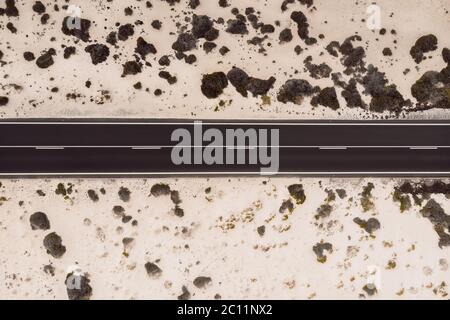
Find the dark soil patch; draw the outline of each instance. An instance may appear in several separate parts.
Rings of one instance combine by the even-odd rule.
[[[213,41],[217,38],[219,33],[218,30],[213,27],[214,24],[212,20],[208,16],[204,15],[195,15],[194,13],[192,21],[192,29],[191,31],[194,37],[198,39],[203,38],[204,38],[209,41]]]
[[[295,22],[297,23],[297,32],[299,36],[307,45],[311,45],[317,43],[317,39],[314,38],[309,36],[309,24],[307,19],[304,13],[300,11],[293,11],[291,15],[291,19]]]
[[[331,67],[329,67],[326,63],[322,63],[319,65],[311,63],[313,57],[309,56],[304,60],[304,62],[305,66],[309,72],[311,77],[315,79],[320,79],[329,77],[332,71]]]
[[[138,62],[134,61],[127,61],[123,66],[123,70],[122,77],[123,77],[130,75],[135,75],[142,72],[142,64]]]
[[[25,60],[28,61],[34,61],[35,59],[35,55],[31,52],[27,51],[26,53],[25,51],[23,55]]]
[[[365,89],[365,92],[372,96],[369,108],[371,111],[380,113],[387,111],[396,113],[400,113],[406,107],[411,106],[411,102],[409,100],[405,100],[401,94],[397,89],[395,85],[387,85],[388,81],[385,77],[385,74],[379,71],[376,67],[369,65],[366,75],[362,78],[362,83]]]
[[[5,96],[0,96],[0,106],[6,106],[8,104],[9,100],[9,98]]]
[[[450,215],[446,214],[440,204],[433,199],[430,199],[421,211],[423,217],[428,218],[433,225],[435,230],[439,237],[439,241],[438,244],[440,248],[450,246]]]
[[[139,54],[142,58],[143,59],[145,59],[148,54],[155,54],[158,52],[157,51],[154,45],[145,41],[142,37],[139,37],[137,40],[137,47],[135,48],[135,52]]]
[[[445,47],[442,51],[442,56],[445,63],[450,64],[450,49],[446,48]]]
[[[306,196],[302,184],[294,184],[289,186],[288,185],[288,190],[291,197],[295,200],[297,204],[302,204],[305,202],[306,198]]]
[[[448,185],[442,181],[438,180],[431,183],[427,183],[423,182],[418,183],[406,182],[399,186],[395,188],[394,195],[395,199],[402,195],[411,195],[413,198],[416,205],[421,205],[423,201],[429,199],[432,194],[440,194],[450,197],[450,182]]]
[[[36,1],[33,5],[32,7],[33,11],[39,14],[41,14],[45,13],[46,9],[45,5],[40,1]]]
[[[190,0],[189,3],[189,5],[191,9],[196,9],[199,5],[200,7],[200,0]]]
[[[305,98],[310,96],[317,92],[317,88],[314,88],[307,80],[299,79],[291,79],[286,81],[286,82],[281,88],[277,96],[278,101],[284,103],[291,102],[297,104],[301,104]]]
[[[207,41],[203,44],[203,48],[206,53],[210,53],[213,49],[217,47],[217,44],[216,43]]]
[[[418,64],[423,61],[425,57],[424,56],[425,53],[433,51],[437,49],[438,40],[437,40],[436,36],[435,36],[431,34],[429,35],[423,36],[418,39],[413,47],[411,48],[410,53],[416,63]]]
[[[372,201],[372,192],[375,187],[373,183],[369,182],[363,189],[362,193],[361,194],[360,203],[362,207],[364,212],[366,212],[374,208],[374,204]]]
[[[411,92],[414,98],[418,101],[419,109],[439,108],[450,109],[450,66],[446,66],[441,72],[431,71],[426,72],[423,76],[414,83],[411,88]]]
[[[336,91],[334,87],[328,87],[323,89],[322,89],[318,95],[311,100],[311,104],[314,106],[320,105],[336,110],[340,108],[339,101],[338,102]]]
[[[184,210],[177,205],[173,210],[175,216],[180,217],[180,218],[184,217]]]
[[[290,213],[293,212],[294,208],[294,205],[291,199],[288,199],[283,201],[279,209],[279,212],[283,214],[287,211]]]
[[[2,8],[0,12],[1,13],[0,15],[6,14],[6,16],[11,17],[17,17],[19,16],[19,12],[16,6],[15,5],[15,0],[5,0],[6,8]]]
[[[372,235],[376,230],[380,229],[381,225],[379,221],[375,218],[371,218],[366,221],[357,217],[352,220],[368,233]]]
[[[261,95],[266,95],[268,91],[272,88],[276,80],[273,76],[268,79],[264,80],[252,77],[250,77],[244,70],[234,67],[228,72],[227,77],[230,82],[242,96],[247,97],[247,91],[251,92],[254,97]]]
[[[384,56],[392,56],[393,54],[391,49],[389,48],[384,48],[382,52]]]
[[[316,212],[315,219],[317,220],[329,217],[330,216],[333,209],[333,208],[331,205],[327,204],[322,204],[317,210],[317,214]]]
[[[64,48],[64,52],[63,56],[65,59],[69,59],[70,57],[76,53],[76,48],[72,46],[71,46]]]
[[[238,34],[243,35],[248,33],[248,30],[245,22],[241,20],[237,19],[231,19],[227,21],[228,25],[226,31],[227,32],[233,34]]]
[[[223,93],[223,90],[228,86],[228,82],[227,77],[224,72],[213,72],[215,73],[207,74],[203,75],[201,87],[202,92],[207,98],[212,99],[216,98]]]
[[[90,53],[91,59],[93,64],[96,65],[105,61],[106,61],[110,53],[109,47],[103,44],[94,44],[87,46],[85,49],[86,52]]]
[[[313,246],[313,251],[316,255],[317,257],[317,261],[321,263],[325,263],[327,261],[327,257],[324,253],[325,251],[329,251],[327,252],[332,253],[333,249],[333,247],[331,243],[325,242],[320,242],[322,243],[317,243],[317,244]]]
[[[125,41],[129,39],[129,37],[133,36],[134,34],[134,26],[131,24],[127,24],[120,26],[118,30],[118,39],[122,41]]]
[[[173,43],[172,47],[175,51],[182,52],[186,52],[195,49],[197,45],[196,44],[197,40],[196,39],[192,34],[188,33],[180,33],[176,41],[176,42]]]
[[[293,40],[293,35],[291,29],[287,28],[286,28],[282,30],[279,35],[279,39],[280,43],[287,43]]]

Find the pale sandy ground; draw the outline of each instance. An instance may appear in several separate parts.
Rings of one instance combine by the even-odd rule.
[[[313,56],[313,63],[327,62],[335,71],[343,71],[340,63],[326,54],[321,56],[325,46],[334,39],[340,42],[357,33],[361,35],[367,56],[366,61],[379,67],[406,98],[411,98],[410,87],[425,71],[442,69],[445,65],[440,54],[442,48],[450,46],[448,31],[450,20],[448,1],[444,0],[421,1],[417,0],[377,1],[381,8],[382,20],[381,26],[387,29],[387,35],[381,36],[376,32],[368,29],[363,19],[367,19],[366,9],[373,1],[324,0],[315,2],[316,11],[309,12],[301,4],[290,5],[290,10],[282,14],[280,8],[282,1],[230,1],[232,7],[220,8],[215,0],[201,2],[201,6],[195,10],[195,14],[207,14],[213,18],[222,17],[226,20],[232,18],[231,8],[236,7],[243,13],[250,4],[261,12],[261,21],[272,24],[279,19],[280,25],[267,41],[273,43],[265,55],[258,53],[258,46],[249,46],[246,41],[257,33],[250,27],[248,36],[243,37],[226,33],[222,25],[217,48],[208,55],[201,49],[193,51],[197,57],[197,63],[190,65],[175,58],[171,46],[177,36],[177,29],[173,21],[185,16],[181,13],[186,10],[186,0],[172,8],[162,1],[152,1],[153,9],[145,9],[143,2],[135,6],[134,16],[124,17],[123,9],[136,1],[123,0],[110,3],[99,1],[69,1],[82,9],[81,17],[95,21],[90,29],[91,38],[103,43],[110,31],[115,30],[114,22],[133,23],[138,19],[144,20],[146,27],[140,28],[130,40],[118,43],[119,48],[111,50],[111,57],[104,63],[93,66],[88,54],[84,52],[85,43],[61,33],[61,21],[67,14],[63,9],[56,13],[50,10],[51,16],[48,25],[42,26],[37,15],[32,12],[29,1],[17,1],[21,10],[21,19],[11,18],[18,30],[16,36],[4,30],[0,41],[4,47],[11,46],[11,51],[4,50],[6,64],[1,71],[10,76],[0,81],[2,85],[14,83],[22,86],[23,90],[19,93],[7,87],[3,90],[10,93],[10,105],[0,109],[0,115],[5,118],[18,117],[97,117],[220,118],[249,119],[254,118],[319,119],[328,118],[351,119],[372,118],[378,116],[364,111],[346,108],[337,112],[321,106],[314,109],[306,102],[300,106],[290,103],[285,105],[276,102],[276,94],[280,86],[293,75],[294,69],[301,71],[296,77],[311,79],[303,70],[303,60],[309,55]],[[220,99],[209,100],[200,93],[202,74],[218,71],[228,72],[232,66],[243,68],[251,75],[265,80],[273,75],[277,78],[276,87],[269,92],[272,103],[264,106],[260,98],[242,98],[230,84]],[[159,54],[149,57],[153,67],[144,69],[141,74],[121,78],[123,63],[133,58],[136,39],[140,36],[154,44]],[[422,62],[417,71],[409,51],[419,37],[431,33],[438,37],[439,49],[430,55],[434,58]],[[311,34],[316,37],[322,33],[326,37],[316,46],[308,47],[298,39],[295,23],[288,17],[293,10],[303,10],[307,13]],[[39,53],[51,47],[58,51],[53,67],[40,69],[32,62],[26,62],[22,56],[24,51],[32,50],[38,58]],[[162,54],[171,54],[172,63],[166,70],[177,76],[178,82],[172,86],[158,76],[160,68],[157,61]],[[411,118],[449,118],[449,111],[431,111],[424,113],[413,113],[404,116]],[[293,28],[294,40],[281,46],[278,42],[278,32],[287,27]],[[77,49],[77,54],[68,60],[64,60],[61,44],[74,45]],[[101,97],[101,90],[109,91],[112,99],[99,106],[93,102]],[[160,19],[163,25],[161,30],[154,30],[149,24],[154,19]],[[319,86],[333,85],[331,78],[312,81]],[[232,50],[223,58],[217,51],[223,44]],[[142,82],[143,88],[149,88],[150,92],[136,90],[131,86],[138,81]],[[393,57],[384,57],[381,53],[384,47],[390,47],[393,51]],[[298,57],[294,52],[294,47],[299,44],[306,50]],[[82,96],[74,100],[66,100],[67,93],[77,93]],[[158,98],[152,93],[158,87],[165,92]],[[227,101],[226,106],[217,108],[221,99]],[[118,62],[113,62],[112,54],[120,54]],[[88,79],[93,83],[89,90],[84,84]],[[49,91],[55,86],[59,88],[58,94]],[[410,67],[411,72],[405,76],[402,71]],[[398,33],[395,37],[390,34],[392,28]],[[341,105],[345,104],[339,94]]]
[[[218,293],[222,298],[277,299],[380,299],[448,299],[450,248],[438,248],[438,238],[430,221],[422,217],[417,206],[402,214],[398,204],[392,200],[392,192],[400,179],[305,179],[291,178],[151,179],[73,179],[1,180],[0,203],[0,297],[8,299],[67,299],[65,276],[76,263],[89,276],[94,299],[177,299],[185,285],[194,299],[213,299]],[[297,67],[302,73],[304,57],[312,54],[315,63],[321,63],[323,46],[308,49],[299,57],[292,52],[299,38],[282,46],[277,42],[278,30],[293,25],[288,16],[292,9],[307,11],[299,4],[292,5],[287,14],[280,15],[280,1],[251,1],[268,24],[280,19],[281,27],[270,37],[273,47],[267,47],[267,56],[259,55],[256,47],[249,47],[244,40],[221,31],[218,43],[233,49],[225,58],[216,51],[207,55],[200,49],[195,52],[199,61],[193,66],[173,58],[169,71],[178,77],[178,83],[170,87],[158,74],[157,58],[168,52],[178,30],[172,20],[185,6],[175,6],[173,12],[165,2],[153,0],[153,10],[140,10],[140,3],[132,17],[124,17],[122,9],[136,1],[70,1],[82,7],[83,17],[95,20],[90,37],[104,39],[115,22],[132,22],[141,18],[147,26],[156,17],[164,23],[161,31],[145,28],[113,52],[121,55],[118,63],[109,58],[107,63],[94,66],[84,51],[85,43],[77,43],[60,32],[61,20],[67,14],[50,10],[49,24],[42,26],[28,1],[17,1],[21,19],[0,16],[0,26],[11,20],[19,31],[14,37],[7,29],[1,29],[0,46],[6,63],[0,70],[0,94],[9,96],[9,104],[0,108],[2,118],[74,117],[189,118],[362,119],[375,117],[365,112],[347,109],[337,112],[321,107],[314,109],[306,103],[300,106],[276,103],[276,92]],[[307,13],[313,35],[325,34],[324,45],[332,40],[342,41],[357,31],[364,39],[368,63],[375,63],[406,97],[410,98],[410,87],[426,70],[442,70],[441,48],[450,46],[448,0],[390,0],[378,1],[382,8],[383,25],[388,31],[388,35],[381,37],[368,29],[361,20],[370,1],[315,0],[317,11]],[[220,99],[207,100],[200,92],[200,75],[215,71],[228,71],[234,64],[243,68],[252,76],[264,78],[274,75],[277,79],[276,88],[269,93],[272,103],[264,106],[260,98],[242,98],[230,85],[221,98],[231,102],[215,111]],[[137,39],[141,35],[154,44],[159,52],[151,61],[153,67],[136,76],[121,78],[121,64],[131,58]],[[431,32],[439,38],[439,49],[417,68],[408,53],[417,38]],[[173,216],[171,199],[149,197],[151,185],[163,181],[180,192],[185,216],[181,218]],[[278,213],[281,202],[289,198],[287,185],[302,182],[308,199],[288,216]],[[347,189],[347,196],[332,203],[333,211],[320,228],[313,216],[326,197],[326,189]],[[37,55],[52,46],[59,52],[51,68],[43,70],[22,58],[23,51],[30,50]],[[62,258],[56,259],[46,253],[42,243],[43,236],[52,231],[58,232],[68,250]],[[204,1],[195,12],[228,19],[233,6],[244,10],[248,1],[231,1],[232,8],[218,8],[216,1]],[[47,231],[32,231],[29,222],[30,215],[38,211],[46,212],[52,227]],[[356,217],[367,219],[373,216],[380,221],[381,227],[372,238],[352,221]],[[360,194],[369,181],[374,183],[374,209],[364,213],[360,205]],[[322,240],[332,243],[334,249],[324,264],[318,262],[311,247]],[[370,298],[363,290],[374,267],[379,273],[378,293]],[[123,223],[112,214],[112,207],[119,204],[138,222],[138,226]],[[157,280],[146,275],[144,263],[157,261],[163,272]],[[59,182],[74,184],[74,193],[67,199],[54,193]],[[448,110],[404,115],[410,118],[449,118]],[[205,289],[197,289],[192,282],[197,276],[210,276],[213,282]],[[78,54],[67,60],[62,59],[62,44],[77,46]],[[116,194],[122,185],[131,189],[131,200],[125,204]],[[101,90],[108,90],[113,98],[101,106],[90,101],[99,98]],[[238,218],[234,229],[223,231],[220,219],[226,220],[233,216]],[[123,237],[134,237],[134,245],[125,257],[122,242]],[[95,189],[101,199],[94,204],[87,196],[87,189]],[[449,212],[450,202],[443,196],[432,196]],[[394,50],[393,58],[382,57],[381,52],[386,45]],[[44,273],[43,266],[50,264],[55,267],[55,276]],[[324,55],[323,60],[339,71],[342,67]],[[82,95],[75,101],[66,99],[66,94],[75,92]],[[150,91],[132,89],[138,80]],[[156,87],[165,91],[161,98],[152,95]],[[256,228],[266,225],[265,236],[259,236]],[[315,82],[321,85],[331,85],[330,78]],[[242,221],[243,212],[254,218]],[[9,84],[18,84],[23,88],[17,91]],[[395,268],[386,268],[390,260],[395,262]],[[84,85],[88,79],[93,83],[89,90]],[[54,85],[59,87],[59,93],[49,91]],[[395,39],[389,33],[391,29],[398,31]],[[412,68],[407,76],[402,73],[405,68]],[[211,194],[206,195],[204,189],[211,186]],[[41,190],[47,195],[39,196],[35,190]],[[103,187],[107,190],[104,196],[98,190]]]
[[[2,298],[63,298],[67,297],[64,281],[69,269],[76,264],[90,276],[94,299],[116,298],[127,299],[176,299],[185,284],[194,299],[212,299],[217,293],[224,299],[355,299],[364,297],[372,299],[434,299],[447,298],[449,273],[448,269],[449,249],[440,249],[432,224],[419,213],[419,206],[400,214],[399,203],[392,201],[392,192],[400,179],[309,179],[287,178],[264,179],[256,178],[215,178],[211,179],[134,179],[6,180],[2,180],[1,196],[7,198],[0,207],[0,275],[4,284],[0,289]],[[150,195],[151,186],[162,181],[180,192],[184,217],[175,217],[171,211],[173,205],[168,197],[156,198]],[[278,211],[283,200],[289,199],[287,185],[302,182],[307,200],[285,216]],[[56,259],[47,254],[42,244],[43,236],[54,231],[61,236],[68,252],[61,258]],[[330,202],[333,210],[329,217],[318,221],[314,218],[317,208],[324,204],[327,194],[324,189],[344,188],[348,197]],[[49,218],[52,227],[47,231],[34,231],[30,229],[29,216],[36,211],[43,211]],[[381,227],[372,237],[352,221],[356,216],[366,220],[373,216],[380,221]],[[323,264],[318,262],[311,247],[322,240],[333,244],[333,251]],[[373,209],[364,213],[360,203],[362,189],[370,181],[374,183]],[[378,294],[369,298],[362,289],[370,279],[370,270],[378,270]],[[112,207],[122,205],[128,214],[138,221],[138,226],[123,223],[112,214]],[[144,263],[156,261],[163,273],[157,280],[147,276]],[[54,193],[59,182],[74,184],[72,195],[67,199]],[[205,289],[197,289],[192,282],[198,276],[210,276],[213,282]],[[117,191],[123,186],[131,190],[130,202],[120,201]],[[134,246],[127,250],[129,257],[124,256],[123,237],[134,237]],[[432,196],[448,213],[450,202],[443,196]],[[95,189],[101,199],[94,203],[87,196],[87,189]],[[49,264],[55,267],[55,276],[44,273],[43,266]],[[225,221],[234,221],[234,229],[224,230]],[[256,230],[261,224],[267,228],[262,237]],[[389,260],[395,262],[394,268],[388,269]],[[39,196],[35,190],[42,190],[46,196]],[[98,190],[103,187],[107,191],[104,196]],[[209,187],[212,191],[207,195],[204,190]]]

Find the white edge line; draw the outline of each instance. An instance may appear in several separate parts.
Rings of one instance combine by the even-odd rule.
[[[399,148],[422,149],[431,149],[446,148],[450,148],[450,146],[380,146],[376,145],[372,146],[354,146],[350,145],[346,146],[300,146],[284,145],[280,146],[272,145],[250,146],[228,146],[224,145],[218,146],[211,146],[207,145],[203,146],[193,145],[195,146],[181,146],[183,147],[192,148],[190,147],[199,148],[199,147],[206,148],[210,147],[215,148],[250,148],[310,148],[333,149],[362,148]],[[82,146],[44,146],[16,145],[12,146],[4,145],[0,145],[0,148],[25,148],[48,149],[75,148],[121,148],[144,149],[152,149],[173,148],[178,146],[176,145],[147,146]]]
[[[414,175],[418,174],[423,175],[429,174],[430,175],[448,175],[450,172],[421,172],[407,171],[405,172],[279,172],[265,173],[263,174],[255,172],[137,172],[105,173],[54,173],[0,173],[0,176],[59,176],[63,175],[78,176],[123,176],[130,175],[134,176],[155,175],[168,175],[172,176],[181,175],[256,175],[265,176],[288,175],[367,175],[379,175],[383,174],[394,175]]]
[[[197,121],[202,125],[214,125],[218,126],[223,125],[264,125],[269,126],[282,125],[293,126],[297,125],[308,126],[450,126],[450,123],[369,123],[337,123],[333,122],[327,123],[317,123],[299,122],[295,123],[267,122],[244,122],[240,123],[234,122],[205,122]],[[167,123],[159,122],[31,122],[0,122],[0,125],[22,124],[35,125],[77,125],[81,124],[88,125],[186,125],[190,126],[195,125],[195,120],[191,122],[165,122]]]

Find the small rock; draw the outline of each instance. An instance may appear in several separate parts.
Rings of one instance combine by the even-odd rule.
[[[88,197],[94,202],[98,202],[99,201],[99,197],[95,190],[90,189],[87,193],[88,193]]]
[[[49,67],[53,65],[54,64],[53,55],[57,54],[56,53],[53,49],[49,49],[49,50],[42,54],[36,61],[36,65],[40,68],[44,69]]]
[[[303,189],[303,185],[299,184],[294,184],[290,186],[289,185],[288,189],[290,196],[296,200],[297,204],[301,204],[305,202],[306,198],[306,197],[305,193]]]
[[[189,300],[191,296],[191,295],[186,286],[183,286],[182,289],[182,294],[178,296],[178,300]]]
[[[204,288],[212,282],[212,279],[209,277],[208,277],[201,276],[194,279],[193,283],[196,287],[201,289]]]
[[[145,269],[146,269],[148,275],[154,278],[155,278],[159,277],[162,273],[162,271],[156,264],[149,262],[148,261],[145,265]]]
[[[52,232],[45,237],[43,241],[44,246],[47,250],[47,253],[54,257],[55,258],[59,258],[63,256],[66,251],[66,247],[62,244],[62,238],[54,232]]]
[[[264,236],[265,232],[265,228],[266,229],[264,225],[261,226],[260,225],[257,229],[257,233],[261,236]]]
[[[34,212],[30,217],[30,223],[32,230],[46,230],[50,229],[50,223],[48,218],[46,214],[42,212]]]
[[[328,256],[324,255],[324,251],[327,251],[331,253],[333,251],[333,247],[331,243],[323,242],[319,243],[317,243],[317,244],[313,246],[313,251],[316,255],[317,257],[317,261],[321,263],[325,263],[327,261],[327,257]]]
[[[120,199],[125,202],[129,202],[131,193],[129,189],[124,187],[121,187],[118,193]]]
[[[152,196],[156,197],[168,195],[171,193],[170,187],[166,184],[157,184],[153,185],[150,191],[152,195]]]

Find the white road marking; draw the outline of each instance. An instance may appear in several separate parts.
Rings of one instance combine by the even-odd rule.
[[[449,146],[384,146],[380,145],[366,146],[362,146],[358,145],[354,146],[350,145],[342,146],[319,146],[315,145],[307,146],[281,145],[283,146],[268,145],[246,146],[229,146],[225,145],[215,146],[202,146],[194,145],[192,146],[182,146],[189,148],[216,148],[216,147],[233,149],[238,148],[293,148],[291,149],[300,148],[308,148],[315,149],[313,148],[330,149],[338,149],[361,148],[383,148],[387,149],[398,148],[421,149],[429,149],[450,148],[450,144]],[[145,146],[124,146],[122,145],[118,146],[114,145],[110,146],[87,145],[85,146],[81,145],[73,146],[66,145],[62,146],[47,146],[25,145],[16,145],[12,146],[6,145],[0,145],[0,148],[62,148],[121,148],[144,149],[154,149],[156,150],[166,148],[172,148],[177,145],[167,145]]]
[[[130,149],[137,150],[160,150],[164,147],[156,146],[140,146],[136,147],[131,147],[132,148]],[[117,147],[119,148],[130,148],[130,147]],[[110,148],[108,147],[100,147],[103,148]],[[81,147],[84,148],[90,148],[88,147]],[[117,148],[116,147],[112,147],[115,148]]]
[[[262,176],[292,175],[317,175],[315,176],[334,175],[392,175],[396,176],[401,175],[407,176],[422,175],[432,175],[434,176],[439,175],[446,176],[450,175],[450,172],[438,172],[422,171],[416,172],[412,171],[394,172],[396,171],[386,172],[369,172],[371,171],[363,172],[327,172],[275,172],[267,174],[262,174],[255,172],[131,172],[109,173],[101,172],[103,173],[85,173],[81,172],[69,173],[0,173],[0,176],[62,176],[66,175],[75,176],[147,176],[158,176],[156,175],[165,176],[163,175],[170,176],[178,175],[182,176],[197,175],[222,175],[226,176],[231,175],[246,175],[253,176],[257,175]]]
[[[64,148],[65,147],[57,146],[38,146],[34,148],[37,150],[63,150]]]
[[[314,123],[314,122],[250,122],[205,122],[198,120],[199,124],[220,126],[225,125],[247,125],[252,126],[256,125],[273,126],[294,126],[298,125],[305,126],[450,126],[450,122],[446,123],[425,123],[421,122],[413,123],[404,121],[406,123],[396,122],[391,123],[373,122],[331,122],[327,123],[321,122]],[[51,121],[47,122],[37,121],[23,122],[25,121],[14,121],[10,122],[0,121],[0,125],[21,125],[25,124],[30,125],[183,125],[191,126],[195,125],[194,121],[190,122],[64,122],[59,122]]]

